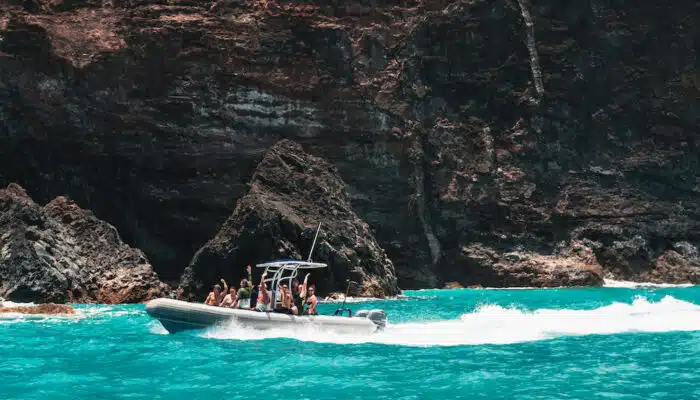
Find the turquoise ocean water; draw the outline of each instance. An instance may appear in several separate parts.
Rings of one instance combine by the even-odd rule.
[[[350,304],[353,309],[376,307],[386,309],[391,323],[386,332],[371,336],[332,335],[314,331],[275,331],[262,333],[230,325],[199,332],[170,335],[144,312],[144,305],[112,306],[79,306],[82,316],[72,319],[0,319],[0,399],[8,399],[500,399],[700,399],[700,287],[643,289],[615,288],[528,290],[448,290],[408,291],[403,299]],[[332,313],[339,304],[322,304],[321,313]]]

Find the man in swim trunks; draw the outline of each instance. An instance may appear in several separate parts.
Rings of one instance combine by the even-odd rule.
[[[263,272],[260,282],[259,287],[256,306],[255,309],[259,311],[267,312],[268,311],[272,311],[271,306],[271,301],[269,293],[267,290],[267,286],[264,280],[266,276],[266,272]]]
[[[230,292],[226,295],[222,301],[219,306],[224,307],[233,308],[237,300],[236,290],[234,287],[230,287]]]
[[[213,290],[208,296],[205,301],[205,305],[219,306],[223,300],[224,295],[228,290],[227,284],[224,279],[220,279],[224,286],[224,291],[222,292],[221,288],[218,284],[214,285]]]

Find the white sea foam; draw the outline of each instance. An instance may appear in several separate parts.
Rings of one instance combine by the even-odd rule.
[[[88,318],[101,317],[115,317],[133,315],[142,315],[144,312],[140,310],[128,310],[118,309],[118,306],[102,305],[93,305],[85,308],[75,309],[75,314],[61,315],[32,314],[14,313],[0,313],[0,324],[31,322],[74,322]],[[7,307],[24,306],[33,306],[33,303],[16,303],[5,301],[4,304]]]
[[[0,313],[0,324],[31,322],[71,322],[85,318],[85,315],[79,313],[68,315],[56,315],[34,314],[10,313]]]
[[[33,303],[18,303],[6,300],[1,300],[0,298],[0,306],[5,307],[11,307],[30,306],[34,306],[37,304]]]
[[[386,301],[404,301],[411,300],[409,301],[424,300],[434,299],[438,296],[410,296],[398,295],[384,298],[364,297],[347,297],[346,303],[361,303],[365,302]],[[338,298],[325,298],[319,301],[320,303],[335,304],[335,303],[342,304],[343,302],[343,297]]]
[[[154,321],[149,324],[148,323],[149,330],[151,333],[161,335],[166,335],[170,333],[163,327],[163,325],[156,321]]]
[[[277,329],[262,331],[244,328],[233,323],[213,328],[201,333],[202,337],[219,339],[255,340],[275,338],[292,338],[304,341],[345,344],[373,343],[409,346],[446,346],[492,344],[504,344],[551,339],[563,336],[600,335],[639,332],[700,331],[700,306],[667,296],[657,302],[651,302],[643,297],[637,297],[631,304],[615,303],[600,308],[587,310],[555,309],[543,309],[528,311],[494,305],[483,305],[473,312],[464,314],[457,319],[432,322],[414,322],[388,325],[384,332],[368,335],[335,334],[308,327],[296,329]]]
[[[695,285],[689,283],[685,284],[670,284],[660,283],[642,282],[622,281],[611,279],[606,278],[604,281],[604,286],[614,288],[674,288],[691,287]]]

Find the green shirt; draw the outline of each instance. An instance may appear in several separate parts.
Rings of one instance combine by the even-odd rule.
[[[238,298],[241,299],[249,299],[251,296],[251,288],[249,287],[243,287],[239,289],[238,294]]]
[[[242,287],[238,290],[237,295],[239,299],[249,299],[251,298],[252,290],[252,278],[251,274],[248,274],[247,285],[246,287]]]

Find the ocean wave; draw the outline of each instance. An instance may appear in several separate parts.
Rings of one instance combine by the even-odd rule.
[[[264,331],[245,328],[233,322],[223,326],[214,327],[199,334],[203,337],[217,339],[254,340],[277,338],[289,338],[305,341],[325,343],[348,344],[370,343],[419,347],[495,344],[505,344],[552,339],[565,336],[602,335],[636,332],[700,331],[700,306],[668,296],[657,302],[651,302],[647,298],[638,296],[631,304],[615,303],[591,310],[551,309],[541,309],[530,311],[485,304],[478,307],[475,311],[461,315],[458,319],[430,322],[416,322],[396,324],[389,324],[383,332],[367,335],[340,334],[332,333],[312,327],[301,327],[297,329],[275,329]]]
[[[671,284],[659,283],[643,282],[621,281],[606,278],[604,281],[604,287],[617,288],[632,288],[636,289],[641,288],[676,288],[691,287],[695,285],[689,283],[685,284]]]

